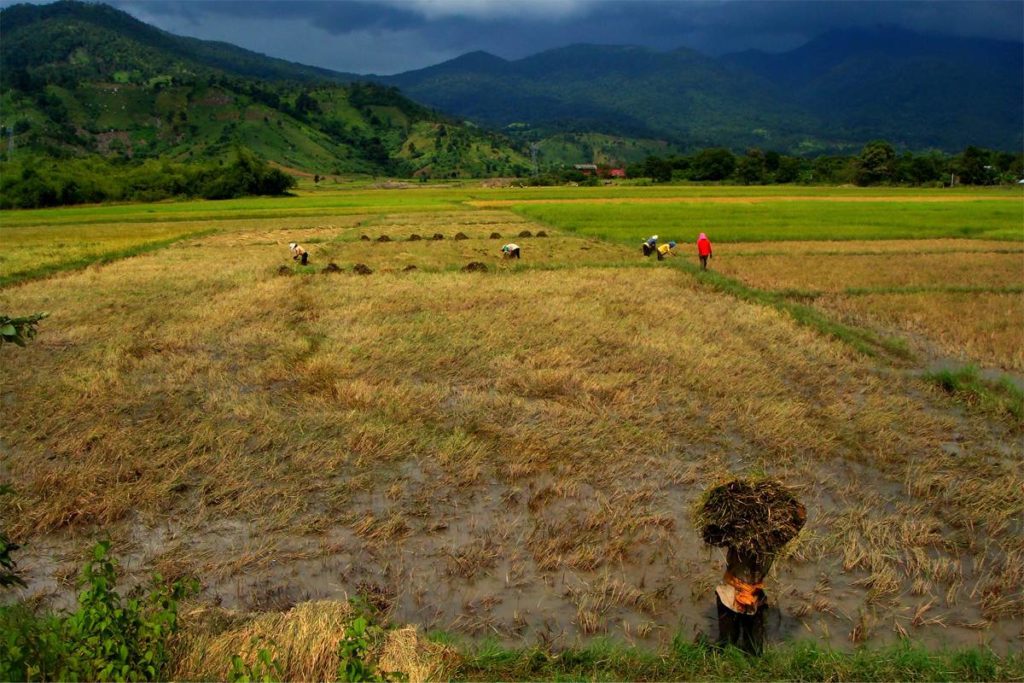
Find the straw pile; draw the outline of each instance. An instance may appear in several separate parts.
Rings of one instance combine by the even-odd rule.
[[[281,667],[281,681],[324,681],[337,680],[340,659],[338,646],[351,622],[356,615],[348,603],[333,601],[303,602],[288,611],[256,614],[242,614],[220,609],[198,609],[182,615],[182,628],[172,639],[172,665],[168,673],[171,680],[227,680],[232,666],[232,656],[238,654],[248,665],[254,665],[259,649],[266,649]],[[403,677],[390,676],[388,680],[406,680],[411,683],[433,680],[448,680],[458,665],[458,655],[452,647],[430,642],[412,626],[388,631],[371,640],[366,663],[378,666],[382,672],[399,672]]]
[[[730,547],[742,554],[760,556],[775,553],[796,536],[806,521],[806,509],[787,489],[777,482],[769,480],[734,480],[710,490],[697,510],[696,523],[705,543],[713,546]]]

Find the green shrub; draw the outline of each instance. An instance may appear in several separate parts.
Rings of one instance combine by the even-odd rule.
[[[166,584],[156,575],[149,589],[138,597],[124,598],[116,591],[117,562],[109,554],[109,542],[101,542],[94,547],[92,559],[86,564],[79,578],[81,588],[76,611],[65,614],[36,614],[23,605],[0,607],[0,680],[98,680],[135,681],[159,679],[168,658],[167,639],[177,628],[178,601],[198,587],[194,581]]]

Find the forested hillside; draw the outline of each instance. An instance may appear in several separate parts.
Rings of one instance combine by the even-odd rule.
[[[79,156],[96,153],[115,158],[226,159],[239,144],[279,166],[322,174],[360,173],[436,177],[504,175],[525,170],[527,161],[506,139],[466,125],[409,101],[392,87],[370,83],[344,83],[350,76],[272,59],[227,45],[178,37],[153,28],[109,6],[64,2],[46,6],[18,5],[0,11],[0,121],[5,137],[5,155]]]

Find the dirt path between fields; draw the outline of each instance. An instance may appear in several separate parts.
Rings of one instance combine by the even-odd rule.
[[[649,204],[686,203],[731,204],[757,204],[761,203],[806,201],[815,202],[864,202],[868,203],[881,202],[917,202],[932,203],[978,201],[1022,201],[1021,197],[981,197],[961,195],[942,196],[924,195],[878,196],[812,196],[792,195],[792,196],[738,197],[610,197],[594,198],[469,200],[464,203],[477,208],[490,208],[528,204],[554,204],[577,203],[603,204],[624,203]]]

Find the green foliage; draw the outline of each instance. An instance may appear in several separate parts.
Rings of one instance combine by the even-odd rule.
[[[18,6],[3,9],[4,42],[0,43],[0,70],[4,97],[0,98],[0,119],[13,133],[13,151],[1,150],[0,155],[34,166],[30,158],[65,159],[96,155],[122,162],[159,159],[192,160],[203,163],[228,161],[237,145],[251,148],[256,155],[285,167],[322,172],[409,176],[418,171],[432,177],[508,175],[524,161],[503,137],[451,121],[403,97],[394,87],[372,83],[351,83],[346,75],[275,60],[228,45],[178,37],[159,31],[118,10],[105,6],[63,1],[46,7]],[[0,176],[17,180],[17,195],[6,202],[7,208],[50,206],[99,201],[152,200],[173,196],[222,197],[278,193],[288,188],[280,171],[268,171],[254,178],[237,166],[215,179],[194,177],[189,173],[151,174],[141,184],[119,177],[113,185],[102,171],[71,179],[59,167],[26,179],[4,168]],[[405,145],[427,128],[441,123],[457,134],[445,147],[422,147],[417,140],[417,159],[406,158]],[[11,196],[11,188],[4,188],[0,196]]]
[[[0,209],[45,207],[109,201],[155,201],[170,198],[194,198],[223,199],[257,195],[279,195],[296,186],[296,180],[279,169],[271,167],[247,148],[237,147],[230,163],[223,165],[211,162],[173,163],[168,161],[118,162],[95,156],[80,159],[56,161],[31,157],[0,163]]]
[[[950,184],[950,172],[957,174],[956,183],[967,185],[1013,184],[1024,171],[1024,154],[1010,154],[968,146],[961,155],[951,156],[934,150],[916,154],[908,151],[898,156],[892,145],[885,141],[875,141],[867,145],[858,156],[825,156],[812,159],[782,155],[774,151],[765,152],[758,148],[749,148],[744,156],[734,157],[729,150],[714,148],[702,150],[691,156],[677,155],[666,157],[650,156],[641,164],[631,164],[628,168],[629,177],[649,177],[658,182],[666,182],[670,179],[701,181],[734,181],[744,185],[768,183],[787,183],[844,184],[852,182],[862,186],[881,185],[941,186]]]
[[[346,630],[343,638],[339,645],[339,657],[338,680],[347,682],[368,681],[384,681],[385,679],[367,657],[372,638],[381,634],[383,629],[372,624],[362,615],[355,618]]]
[[[743,156],[739,158],[736,165],[735,176],[742,184],[746,185],[759,184],[765,181],[766,177],[766,162],[765,155],[760,149],[752,148]],[[778,166],[778,155],[776,155],[776,169]]]
[[[692,172],[691,176],[694,180],[705,181],[715,181],[724,180],[732,176],[736,166],[736,160],[734,156],[728,149],[720,148],[709,148],[703,150],[695,155],[692,161]]]
[[[254,664],[249,664],[239,655],[233,655],[231,660],[232,668],[228,676],[229,683],[274,683],[283,680],[283,669],[277,658],[273,656],[269,648],[259,648]]]
[[[49,313],[44,312],[26,316],[13,318],[0,313],[0,347],[10,342],[24,348],[26,341],[34,337],[37,333],[36,327],[39,321],[47,317]],[[6,492],[0,490],[0,494]]]
[[[124,598],[116,591],[117,563],[109,554],[109,542],[101,542],[94,547],[92,558],[85,566],[79,578],[81,589],[77,609],[69,614],[36,616],[20,605],[0,607],[0,680],[107,680],[124,681],[159,680],[168,658],[167,639],[177,628],[178,601],[199,588],[194,581],[166,584],[156,575],[148,591],[137,597]]]
[[[861,185],[887,184],[895,180],[896,152],[888,142],[881,140],[877,140],[867,144],[856,160],[857,171],[856,176],[856,184]]]

